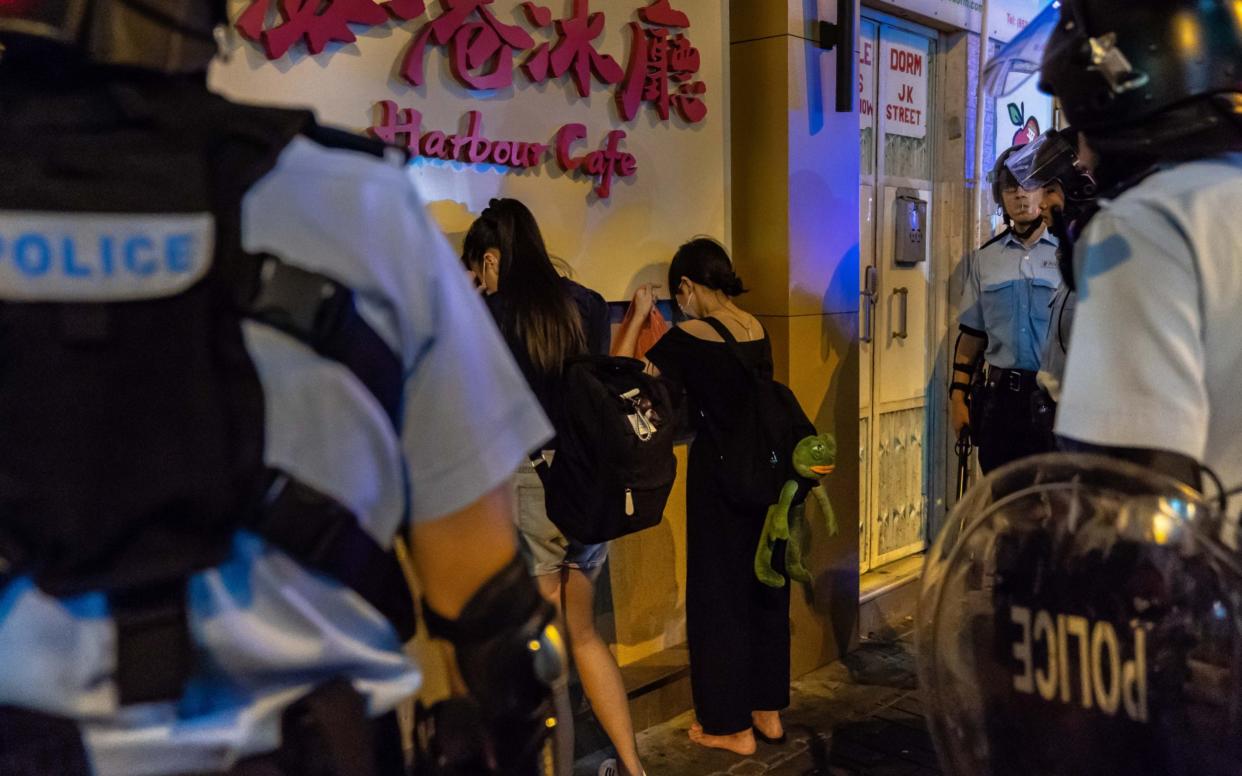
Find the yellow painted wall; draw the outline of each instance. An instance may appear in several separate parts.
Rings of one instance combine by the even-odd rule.
[[[463,132],[466,111],[480,110],[487,138],[548,142],[564,123],[587,125],[590,145],[600,144],[608,131],[620,128],[628,132],[622,148],[638,157],[639,167],[635,180],[616,182],[609,200],[595,198],[591,181],[567,176],[551,163],[529,171],[507,174],[457,163],[421,161],[410,167],[411,176],[428,201],[432,215],[453,241],[460,241],[475,216],[493,196],[513,196],[525,201],[539,219],[550,253],[564,261],[573,276],[613,300],[627,299],[639,282],[664,282],[667,263],[678,245],[699,233],[730,242],[728,25],[725,0],[676,0],[673,7],[690,15],[689,36],[702,55],[701,79],[707,84],[707,120],[691,126],[675,115],[664,123],[646,106],[633,123],[620,123],[612,89],[596,82],[589,98],[581,98],[568,79],[533,86],[518,72],[513,88],[484,96],[464,90],[451,75],[444,49],[428,48],[428,84],[416,89],[395,77],[398,62],[425,18],[361,32],[355,44],[334,46],[314,57],[297,47],[281,60],[270,62],[256,46],[233,35],[228,46],[229,55],[212,70],[212,87],[236,99],[314,108],[323,122],[361,131],[378,119],[373,104],[387,98],[423,113],[423,131]],[[614,543],[610,565],[616,653],[623,665],[685,641],[685,451],[679,450],[679,480],[661,526]],[[605,32],[597,46],[625,66],[630,46],[627,25],[650,0],[591,0],[590,10],[605,13]],[[523,19],[518,0],[497,0],[490,8],[505,23],[520,23],[538,42],[546,39]],[[572,11],[572,0],[544,2],[558,19]],[[247,4],[231,0],[231,14],[234,19]],[[428,670],[431,688],[439,684],[438,670]],[[438,0],[428,0],[429,14],[439,14]]]
[[[677,479],[662,523],[658,526],[615,541],[610,548],[610,570],[614,607],[614,651],[621,665],[626,665],[670,647],[685,643],[686,540],[685,483],[688,447],[679,445],[676,449],[678,465]]]
[[[792,670],[795,677],[822,665],[847,651],[855,640],[858,605],[858,429],[859,371],[857,332],[858,290],[858,114],[834,112],[835,55],[818,49],[807,37],[810,21],[835,19],[835,4],[827,0],[731,0],[731,55],[733,139],[734,260],[751,291],[739,303],[759,316],[771,335],[777,378],[787,382],[818,429],[834,433],[838,443],[838,469],[824,481],[837,516],[839,534],[829,538],[813,503],[807,509],[814,536],[809,566],[816,580],[810,590],[798,585],[791,604]]]

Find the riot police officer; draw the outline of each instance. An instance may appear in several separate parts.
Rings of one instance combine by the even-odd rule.
[[[1238,596],[1242,589],[1233,516],[1216,501],[1194,492],[1205,469],[1216,470],[1228,491],[1242,480],[1242,408],[1236,400],[1242,365],[1235,313],[1242,299],[1242,222],[1235,216],[1242,191],[1242,16],[1233,0],[1062,0],[1060,18],[1046,49],[1040,78],[1099,157],[1095,173],[1101,204],[1075,247],[1073,278],[1079,295],[1056,429],[1071,454],[1039,457],[991,476],[962,503],[929,557],[921,611],[920,670],[935,705],[931,723],[948,771],[955,773],[1052,774],[1236,774],[1242,767]]]
[[[1101,210],[1092,218],[1076,251],[1078,302],[1056,432],[1078,448],[1096,449],[1159,466],[1194,484],[1202,464],[1214,469],[1228,486],[1242,482],[1242,405],[1236,398],[1242,381],[1242,340],[1237,335],[1237,311],[1242,301],[1242,219],[1235,217],[1242,192],[1242,27],[1237,4],[1226,0],[1176,0],[1136,3],[1119,0],[1066,0],[1045,52],[1040,86],[1057,96],[1067,116],[1100,158],[1095,172],[1102,194]]]
[[[224,0],[99,0],[67,2],[0,3],[0,438],[0,772],[8,776],[131,776],[135,774],[283,774],[289,776],[386,776],[405,772],[393,709],[419,687],[421,673],[401,648],[413,629],[413,607],[392,542],[407,534],[423,588],[428,629],[452,642],[481,728],[473,773],[545,773],[542,743],[551,727],[549,686],[560,673],[559,642],[544,603],[517,556],[507,478],[551,430],[483,307],[411,187],[399,153],[317,125],[310,114],[234,105],[209,93],[205,81]]]
[[[955,349],[950,399],[954,431],[960,436],[966,426],[978,447],[980,464],[984,473],[1013,460],[1048,449],[1031,418],[1031,399],[1036,387],[1036,374],[1049,323],[1049,304],[1059,284],[1056,255],[1057,241],[1045,227],[1040,212],[1042,189],[1024,190],[1004,163],[1017,149],[1012,147],[1001,155],[991,175],[994,201],[1002,208],[1008,228],[976,251],[969,261],[959,317],[960,334]],[[968,411],[966,401],[981,360],[987,365],[980,390],[975,391]]]

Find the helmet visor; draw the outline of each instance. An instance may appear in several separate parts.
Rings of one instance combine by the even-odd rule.
[[[1039,189],[1054,181],[1065,181],[1077,174],[1076,165],[1077,157],[1076,150],[1065,139],[1055,132],[1049,131],[1041,135],[1031,142],[1019,148],[1005,160],[1005,166],[1014,176],[1019,186],[1027,190]]]

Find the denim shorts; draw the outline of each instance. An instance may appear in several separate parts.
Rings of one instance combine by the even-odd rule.
[[[591,572],[601,567],[607,558],[608,544],[584,544],[566,537],[547,516],[542,483],[530,463],[525,462],[515,476],[517,516],[517,525],[522,538],[521,549],[531,576],[541,576],[559,572],[563,567]]]

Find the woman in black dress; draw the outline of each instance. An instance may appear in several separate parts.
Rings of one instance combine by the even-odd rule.
[[[711,239],[699,238],[683,245],[674,256],[668,275],[674,299],[689,320],[670,330],[646,355],[650,370],[685,388],[697,433],[689,455],[687,491],[687,620],[693,697],[698,721],[688,733],[696,743],[749,755],[756,750],[755,738],[774,743],[785,740],[779,712],[788,706],[790,658],[789,587],[773,589],[758,582],[752,564],[766,514],[739,510],[721,496],[718,450],[712,434],[726,433],[752,400],[751,380],[728,345],[704,318],[715,318],[733,334],[746,367],[768,377],[772,375],[771,345],[761,324],[733,301],[745,291],[724,248]],[[654,303],[653,286],[647,285],[635,292],[633,322],[643,322]],[[620,332],[619,352],[633,354],[638,324]]]

